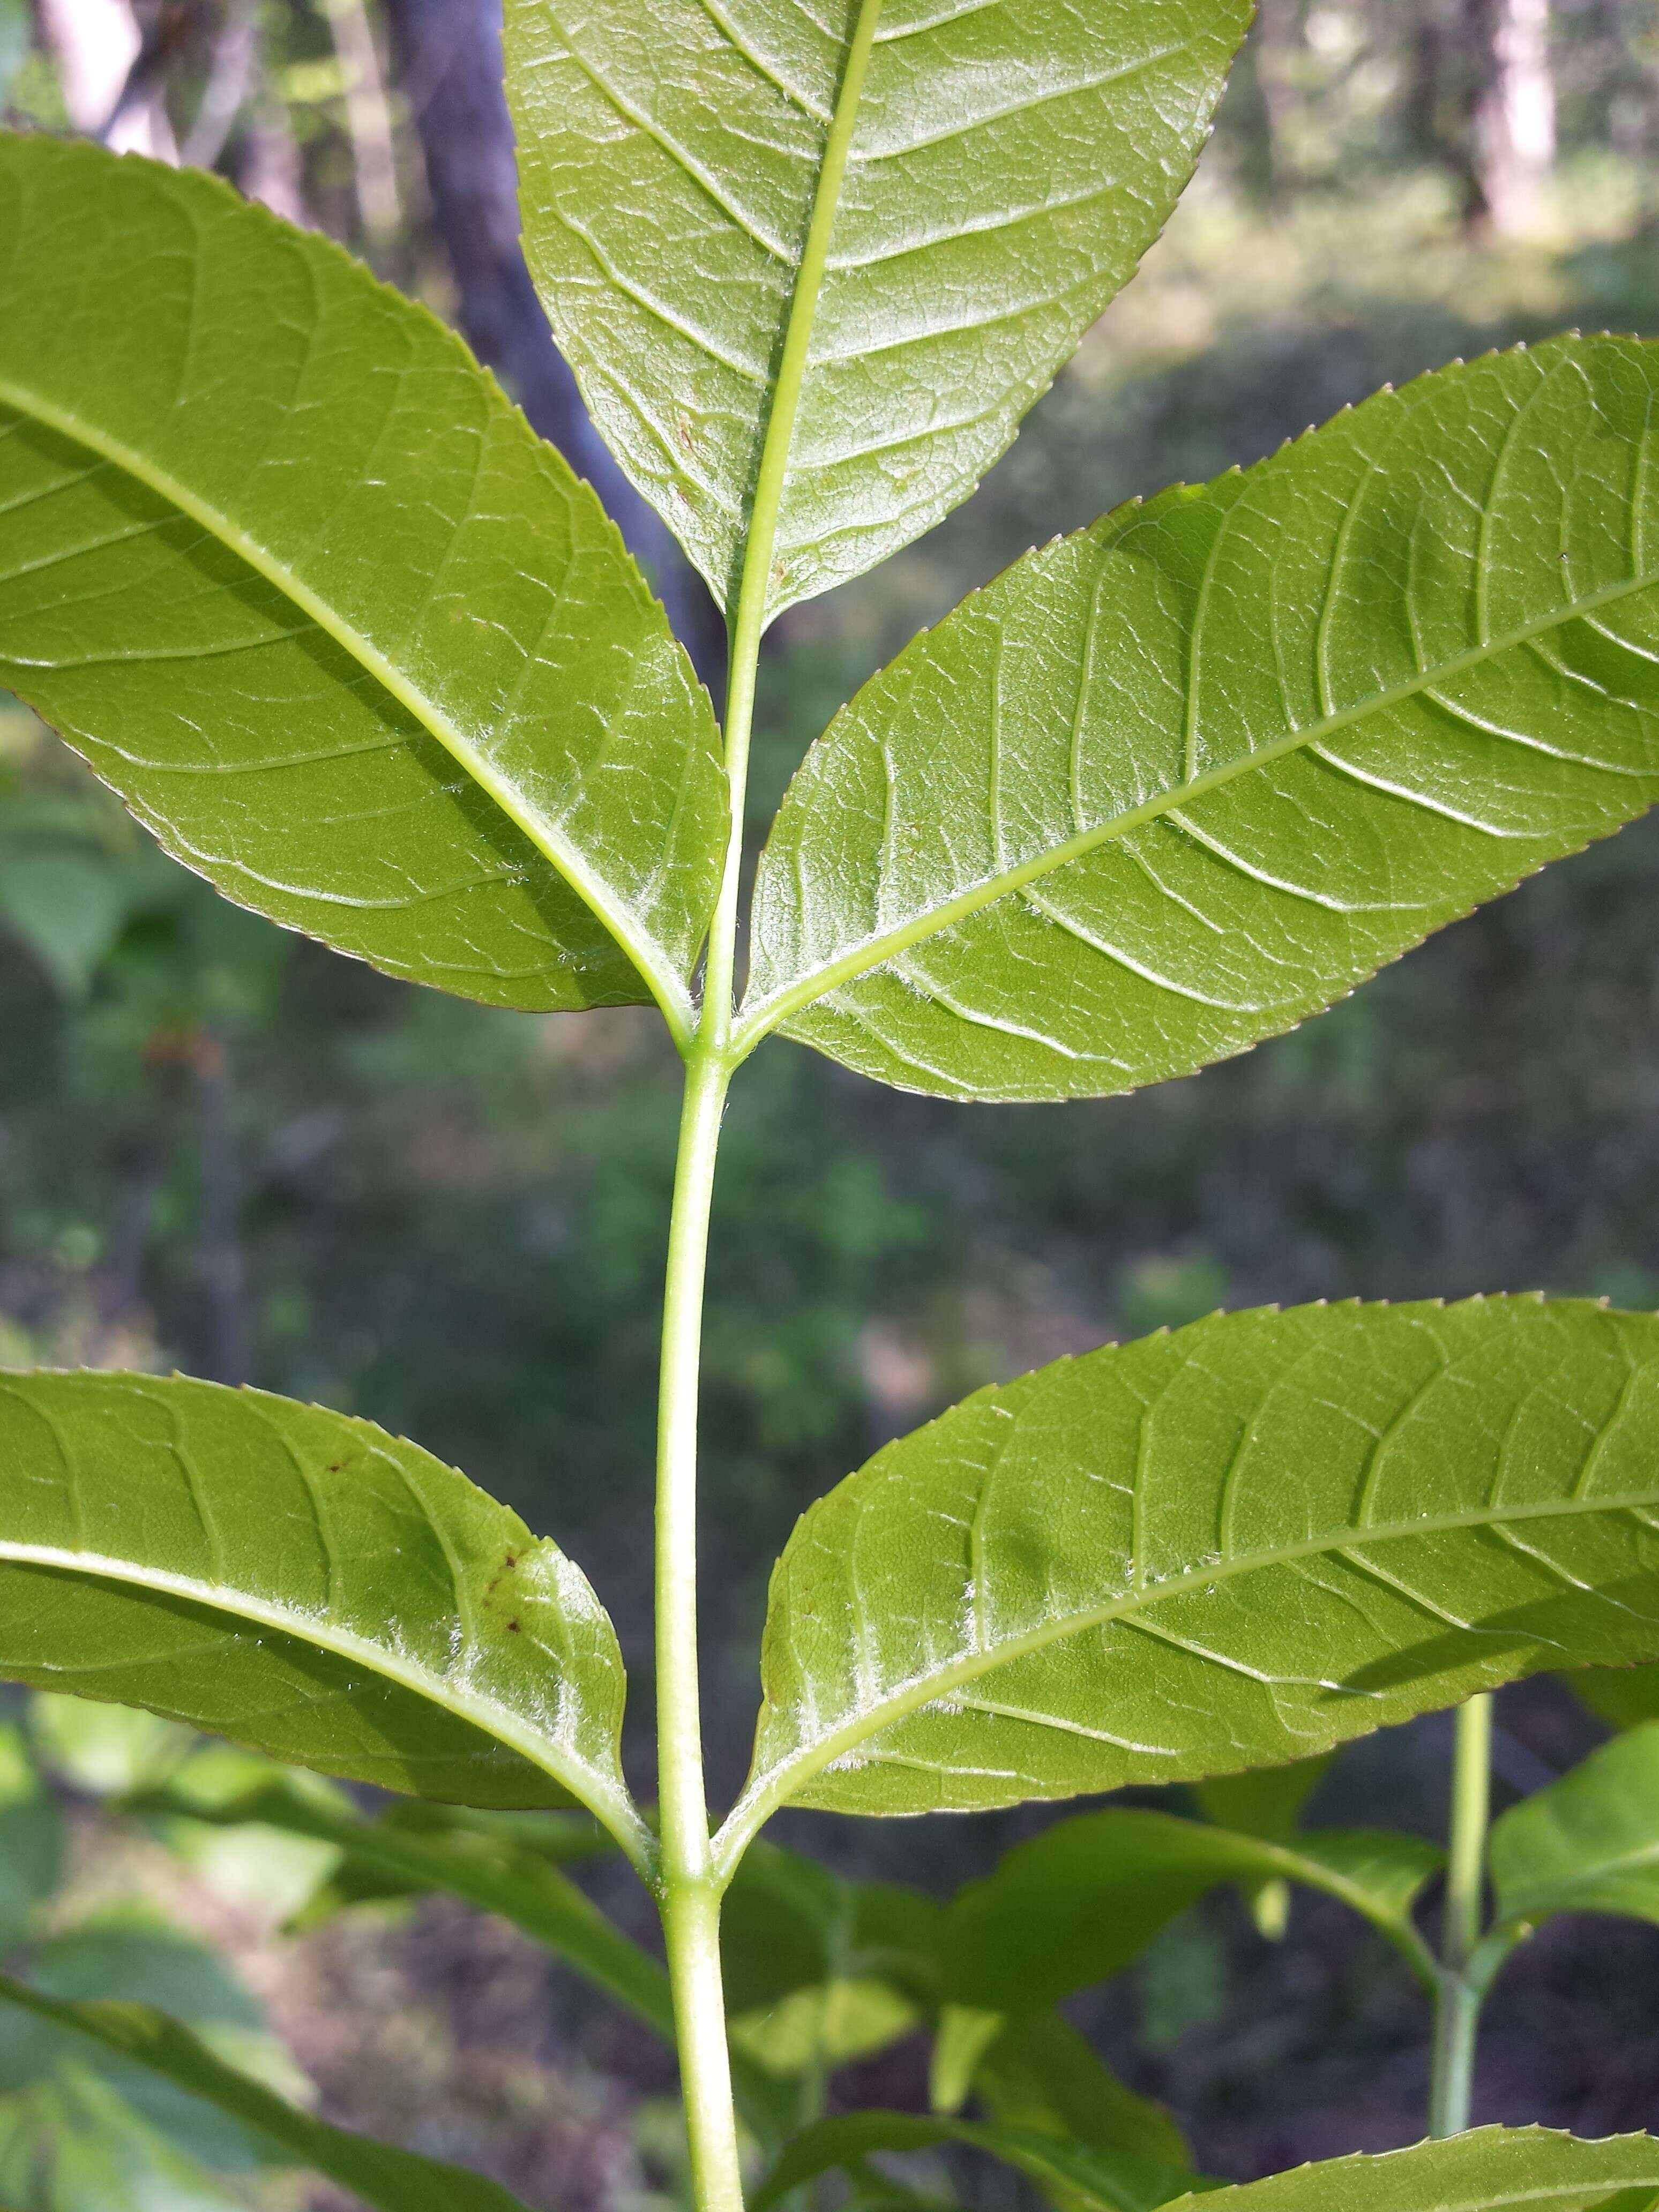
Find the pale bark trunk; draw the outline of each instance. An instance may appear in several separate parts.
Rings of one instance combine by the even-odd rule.
[[[1473,113],[1474,170],[1480,204],[1477,211],[1499,234],[1524,235],[1538,228],[1541,191],[1553,164],[1556,145],[1554,90],[1550,63],[1548,0],[1477,0],[1483,21],[1480,58],[1485,65]]]
[[[57,61],[66,112],[76,131],[104,138],[117,151],[137,151],[171,161],[177,161],[177,148],[158,87],[149,87],[135,99],[125,99],[130,76],[143,49],[143,35],[130,0],[40,0],[39,15],[44,39]]]
[[[592,483],[652,581],[706,684],[720,698],[725,660],[724,628],[702,579],[684,559],[662,521],[629,482],[591,423],[570,369],[556,347],[520,248],[515,146],[501,84],[501,0],[388,0],[387,9],[405,101],[421,143],[434,215],[458,289],[456,321],[482,360],[495,370],[532,422]]]

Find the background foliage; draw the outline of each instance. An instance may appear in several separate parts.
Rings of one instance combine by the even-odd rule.
[[[518,1018],[398,988],[228,908],[159,854],[21,709],[0,713],[0,1360],[178,1366],[361,1413],[464,1465],[582,1559],[616,1618],[631,1668],[648,1667],[647,1570],[634,1537],[647,1509],[659,1282],[677,1098],[672,1053],[645,1012]],[[739,1777],[765,1568],[801,1507],[881,1442],[981,1382],[1226,1304],[1547,1288],[1659,1304],[1659,974],[1650,921],[1659,823],[1649,820],[1446,933],[1310,1029],[1144,1097],[1056,1109],[955,1109],[864,1085],[793,1048],[761,1055],[736,1093],[717,1203],[710,1315],[708,1589],[716,1788]],[[1495,67],[1495,37],[1520,0],[1267,0],[1197,181],[1167,235],[973,502],[888,568],[781,624],[766,668],[757,816],[769,815],[807,739],[873,667],[1030,544],[1139,492],[1255,458],[1386,380],[1570,325],[1659,333],[1659,13],[1650,0],[1557,0],[1529,89]],[[586,431],[517,262],[489,15],[466,0],[270,4],[0,0],[0,92],[11,121],[213,163],[459,319],[532,413],[613,501],[707,671],[720,656],[706,599]],[[189,1874],[72,1790],[76,1911],[138,1894],[228,1944],[271,2004],[333,2116],[489,2168],[529,2197],[554,2162],[568,2204],[638,2204],[677,2185],[662,2057],[502,1931],[437,1905],[278,1938],[294,1896],[200,1856]],[[1129,2080],[1173,2105],[1207,2168],[1242,2177],[1419,2133],[1426,2015],[1387,1949],[1326,1899],[1302,1897],[1280,1947],[1227,1894],[1171,1920],[1145,1962],[1075,2015]],[[1588,2134],[1659,2124],[1659,1936],[1589,1921],[1558,1923],[1515,1966],[1486,2032],[1477,2119],[1542,2119]],[[947,1892],[1047,1819],[1031,1808],[973,1826],[790,1824],[834,1863]],[[1445,1723],[1428,1722],[1359,1747],[1318,1784],[1317,1823],[1382,1820],[1439,1831]],[[1515,1799],[1571,1762],[1599,1732],[1564,1692],[1541,1683],[1500,1701],[1499,1787]],[[902,2042],[862,2069],[864,2100],[921,2107],[921,2060]],[[1519,128],[1544,69],[1556,152]],[[959,2180],[988,2206],[1010,2182],[964,2166]]]

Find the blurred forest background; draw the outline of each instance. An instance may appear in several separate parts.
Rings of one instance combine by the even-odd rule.
[[[575,1554],[614,1613],[634,1675],[636,1774],[647,1752],[651,1424],[678,1062],[649,1012],[507,1016],[400,987],[229,908],[162,856],[25,709],[0,697],[0,1362],[177,1367],[360,1412],[451,1458]],[[716,1206],[707,1387],[707,1663],[716,1790],[735,1787],[745,1753],[767,1567],[798,1512],[880,1443],[984,1380],[1229,1304],[1545,1288],[1659,1306],[1659,819],[1600,846],[1440,938],[1304,1031],[1141,1098],[1058,1108],[956,1108],[865,1085],[791,1045],[770,1045],[738,1083]],[[756,830],[834,708],[912,634],[1027,547],[1127,497],[1253,459],[1384,381],[1570,325],[1659,334],[1659,0],[1265,0],[1196,182],[1169,231],[971,503],[890,567],[781,624],[766,661]],[[328,230],[459,327],[616,511],[712,685],[722,647],[707,598],[597,446],[523,274],[492,0],[0,0],[0,107],[8,123],[215,167],[291,219]],[[626,2209],[673,2197],[666,2059],[504,1929],[438,1905],[283,1933],[276,1888],[180,1868],[79,1797],[70,1916],[137,1894],[234,1955],[336,2117],[489,2168],[539,2205]],[[1143,1967],[1077,2014],[1127,2078],[1173,2104],[1209,2169],[1236,2177],[1420,2135],[1427,2017],[1395,1965],[1335,1908],[1303,1899],[1279,1946],[1226,1899],[1176,1923]],[[1512,1968],[1490,2014],[1476,2117],[1609,2130],[1659,2126],[1659,1930],[1562,1922]],[[1048,1816],[1029,1812],[975,1823],[786,1823],[781,1832],[847,1868],[949,1890]],[[1443,1718],[1358,1746],[1322,1784],[1316,1818],[1440,1827],[1448,1727]],[[1500,1705],[1499,1795],[1534,1788],[1596,1740],[1596,1724],[1550,1683],[1510,1692]],[[901,2044],[848,2086],[890,2105],[924,2100],[919,2063]],[[252,2182],[237,2203],[333,2203]],[[605,1896],[644,1933],[646,1912],[616,1883]]]

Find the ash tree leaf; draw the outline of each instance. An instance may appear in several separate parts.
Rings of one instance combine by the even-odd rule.
[[[751,1778],[719,1846],[725,1862],[784,1802],[872,1814],[976,1808],[1284,1763],[1549,1665],[1612,1663],[1659,1655],[1659,1321],[1577,1301],[1505,1297],[1458,1304],[1316,1306],[1220,1316],[988,1389],[879,1454],[802,1517],[775,1571],[763,1650],[763,1699]]]
[[[269,2028],[263,2008],[215,1951],[165,1923],[131,1911],[76,1925],[33,1948],[27,1956],[31,1988],[52,1999],[142,2002],[156,2007],[197,2034],[220,2057],[290,2100],[308,2096],[310,2086],[285,2045]],[[218,2171],[244,2170],[271,2160],[271,2142],[225,2112],[113,2051],[92,2046],[77,2033],[0,2005],[0,2094],[29,2094],[70,2073],[94,2073],[180,2153]]]
[[[1310,2165],[1202,2197],[1203,2212],[1504,2212],[1513,2205],[1534,2212],[1650,2212],[1659,2189],[1659,2141],[1648,2135],[1631,2135],[1588,2142],[1537,2127],[1507,2129],[1490,2127],[1378,2155],[1364,2154]]]
[[[1624,1915],[1659,1923],[1659,1723],[1648,1723],[1604,1745],[1565,1776],[1512,1807],[1494,1823],[1489,1844],[1489,1864],[1501,1921],[1530,1924],[1556,1911],[1579,1911]]]
[[[1601,1720],[1618,1730],[1632,1728],[1659,1718],[1659,1664],[1607,1669],[1583,1669],[1566,1674],[1560,1677],[1575,1696]]]
[[[9,1951],[27,1936],[39,1908],[51,1897],[63,1878],[65,1854],[65,1831],[62,1808],[31,1759],[21,1731],[10,1723],[0,1724],[0,1952]]]
[[[0,2099],[0,2203],[9,2212],[246,2212],[246,2192],[179,2149],[96,2075],[80,2068],[64,2068],[56,2078]]]
[[[1415,1837],[1384,1832],[1336,1831],[1301,1836],[1290,1846],[1152,1811],[1111,1808],[1062,1822],[1008,1853],[990,1876],[963,1889],[947,1910],[940,1951],[951,1963],[951,1994],[957,2002],[1012,2011],[1046,2007],[1119,1972],[1137,1958],[1164,1927],[1213,1888],[1229,1881],[1293,1880],[1334,1896],[1360,1913],[1407,1953],[1415,1969],[1432,1982],[1432,1962],[1411,1924],[1410,1906],[1443,1859],[1437,1848]]]
[[[254,1391],[137,1374],[0,1375],[0,1678],[147,1708],[296,1764],[420,1796],[488,1806],[537,1806],[582,1799],[638,1860],[649,1852],[617,1764],[624,1677],[612,1626],[585,1579],[562,1553],[452,1468],[367,1422]]]
[[[1274,1767],[1206,1778],[1194,1792],[1206,1819],[1222,1827],[1275,1842],[1289,1843],[1295,1835],[1305,1802],[1334,1762],[1335,1753],[1330,1753]]]
[[[264,2135],[296,2160],[337,2182],[379,2212],[525,2212],[519,2201],[500,2185],[462,2168],[339,2129],[301,2110],[217,2057],[189,2029],[144,2003],[55,1998],[0,1973],[0,2000],[153,2072]]]
[[[215,179],[76,144],[0,134],[0,682],[73,744],[168,850],[241,903],[389,971],[489,1003],[537,1010],[658,1000],[678,1024],[715,890],[726,800],[711,708],[602,507],[448,331],[319,236],[289,228]]]
[[[720,1919],[723,1984],[732,2011],[743,2012],[772,2006],[793,1994],[847,1975],[882,1979],[914,2002],[930,2007],[939,1996],[942,1968],[939,1944],[945,1917],[933,1899],[906,1886],[851,1881],[799,1853],[769,1844],[760,1844],[745,1854],[726,1894]]]
[[[884,2152],[915,2152],[957,2142],[987,2152],[1024,2173],[1046,2191],[1063,2192],[1068,2203],[1097,2212],[1147,2212],[1205,2184],[1189,2172],[1122,2153],[1105,2151],[1045,2132],[884,2111],[866,2111],[814,2123],[794,2137],[751,2198],[752,2212],[767,2212],[789,2191],[825,2172]]]
[[[1160,229],[1188,180],[1251,9],[1238,0],[838,0],[821,9],[784,0],[507,0],[506,69],[520,146],[526,252],[550,321],[605,440],[722,599],[735,601],[740,570],[757,555],[772,613],[866,569],[915,538],[967,495]]]
[[[345,1802],[325,1802],[320,1785],[276,1771],[239,1790],[221,1748],[198,1755],[164,1784],[130,1799],[126,1809],[143,1818],[173,1817],[233,1827],[250,1823],[331,1844],[342,1855],[332,1884],[342,1904],[444,1893],[508,1922],[624,2007],[672,2048],[676,2027],[668,1975],[658,1960],[612,1923],[560,1869],[560,1862],[595,1855],[596,1837],[550,1825],[558,1816],[457,1809],[428,1802],[398,1803],[366,1820]],[[758,2141],[775,2143],[793,2123],[797,2100],[780,2098],[775,2080],[738,2048],[732,2052],[733,2082],[739,2112]]]
[[[1131,2090],[1106,2068],[1087,2040],[1058,2013],[1031,2012],[1011,2018],[978,2059],[971,2084],[996,2124],[1013,2129],[1064,2136],[1097,2150],[1124,2153],[1176,2172],[1191,2166],[1190,2152],[1172,2116],[1164,2106]]]
[[[761,859],[744,1042],[775,1027],[884,1082],[956,1097],[1036,1100],[1115,1094],[1190,1071],[1294,1026],[1451,919],[1643,812],[1659,794],[1659,473],[1650,465],[1659,348],[1633,339],[1566,339],[1440,372],[1368,401],[1251,470],[1131,507],[1027,556],[910,646],[857,695],[807,754]]]
[[[130,1802],[128,1809],[151,1816],[166,1814],[229,1827],[254,1824],[331,1845],[339,1852],[349,1901],[444,1893],[504,1919],[570,1964],[672,2042],[675,2029],[668,1977],[659,1964],[611,1923],[559,1868],[556,1832],[550,1853],[514,1833],[471,1823],[430,1804],[395,1803],[373,1819],[363,1819],[350,1805],[331,1806],[278,1773],[254,1789],[222,1797],[211,1787],[196,1787],[187,1769],[165,1788]]]

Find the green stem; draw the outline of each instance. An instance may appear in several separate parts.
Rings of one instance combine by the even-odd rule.
[[[1481,1938],[1486,1846],[1489,1817],[1492,1699],[1484,1693],[1470,1698],[1456,1714],[1449,1863],[1443,1908],[1441,1965],[1434,2033],[1430,2102],[1430,2135],[1437,2138],[1461,2133],[1469,2126],[1475,2044],[1483,1988],[1470,1969]]]
[[[754,495],[732,624],[725,742],[730,810],[723,877],[710,928],[702,1006],[695,1030],[676,1032],[687,1066],[666,1276],[660,1386],[656,1535],[657,1683],[661,1851],[659,1892],[672,1988],[697,2212],[742,2212],[742,2193],[719,1944],[720,1902],[736,1857],[717,1870],[711,1850],[702,1761],[697,1656],[696,1498],[698,1392],[707,1247],[721,1112],[738,1056],[731,1048],[748,768],[760,646],[772,606],[774,550],[817,305],[882,0],[860,0],[789,313]]]
[[[694,2184],[700,2212],[741,2212],[742,2194],[719,1947],[720,1882],[712,1869],[702,1748],[697,1639],[696,1546],[696,1455],[702,1319],[708,1227],[720,1118],[731,1072],[723,1054],[698,1036],[689,1054],[666,1276],[660,1389],[656,1528],[656,1647],[661,1862],[659,1891],[670,1972]]]

